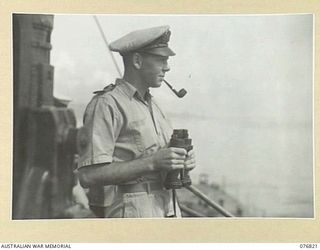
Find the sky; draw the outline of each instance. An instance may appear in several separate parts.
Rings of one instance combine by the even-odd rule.
[[[279,198],[283,200],[282,207],[269,206],[270,215],[280,214],[288,210],[288,204],[293,201],[302,200],[298,211],[292,211],[293,216],[311,215],[312,191],[313,186],[312,177],[312,98],[313,36],[312,15],[113,15],[97,15],[109,43],[133,30],[169,24],[171,32],[169,45],[177,55],[169,59],[170,72],[166,73],[166,78],[176,89],[185,88],[188,92],[184,98],[179,99],[164,85],[152,91],[153,95],[171,118],[175,128],[188,128],[192,137],[198,164],[193,176],[204,172],[210,174],[210,179],[224,186],[247,203],[252,204],[252,208],[264,213],[262,206],[274,202]],[[119,76],[105,44],[91,15],[55,15],[51,42],[53,46],[50,63],[55,67],[55,83],[54,92],[56,96],[71,99],[70,107],[74,108],[80,127],[83,112],[86,105],[92,97],[92,91],[99,90],[111,83]],[[118,66],[123,70],[121,56],[114,54]],[[273,195],[275,189],[279,196]]]
[[[179,100],[165,87],[156,90],[156,97],[163,101],[165,110],[175,105],[178,113],[188,113],[206,116],[243,115],[253,117],[262,116],[293,121],[301,121],[305,120],[304,110],[310,106],[310,97],[311,83],[301,90],[300,85],[312,81],[310,71],[312,64],[312,38],[311,15],[219,16],[130,16],[113,15],[109,16],[98,16],[107,38],[110,42],[133,30],[155,26],[169,24],[172,32],[170,46],[178,54],[168,60],[172,70],[167,74],[167,80],[178,89],[183,87],[189,92],[185,99]],[[90,99],[90,93],[95,90],[103,88],[106,84],[112,83],[118,74],[92,16],[74,15],[64,16],[56,15],[55,20],[55,26],[52,36],[53,49],[51,63],[55,65],[55,94],[64,95],[76,101],[81,100],[85,103]],[[209,113],[204,108],[200,113],[198,106],[193,104],[198,103],[200,98],[204,107],[215,106]],[[288,112],[293,105],[297,110],[284,118],[283,112]],[[120,55],[114,53],[119,66],[123,69]],[[286,96],[289,91],[291,96]]]

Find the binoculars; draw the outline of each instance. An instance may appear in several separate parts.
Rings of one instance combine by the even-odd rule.
[[[177,169],[179,170],[174,170],[169,172],[165,180],[164,185],[166,189],[179,189],[183,187],[190,186],[192,182],[191,183],[191,179],[189,175],[189,171],[185,169]],[[192,143],[192,139],[188,138],[188,130],[184,129],[174,129],[172,136],[170,140],[169,147],[184,148],[187,152],[191,150],[193,148]]]

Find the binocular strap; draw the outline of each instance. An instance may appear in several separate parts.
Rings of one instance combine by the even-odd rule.
[[[173,188],[172,191],[173,206],[174,212],[174,217],[177,217],[176,210],[176,189]]]

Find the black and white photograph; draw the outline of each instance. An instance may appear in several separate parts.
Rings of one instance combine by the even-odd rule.
[[[262,219],[315,219],[314,117],[314,14],[218,14],[214,15],[118,14],[12,13],[13,119],[12,220],[45,219],[91,219],[140,218],[187,219],[200,217],[207,219]]]

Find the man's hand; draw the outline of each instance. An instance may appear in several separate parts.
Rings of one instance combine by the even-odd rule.
[[[181,169],[184,168],[185,160],[186,160],[187,152],[185,149],[181,148],[170,147],[168,148],[160,149],[160,150],[156,152],[153,156],[153,162],[155,171],[156,170],[165,170],[169,171],[177,169]],[[187,164],[189,165],[192,163],[190,162]]]
[[[184,163],[184,168],[185,166],[186,170],[190,170],[189,171],[195,168],[196,166],[195,155],[193,150],[190,150],[188,153]]]

